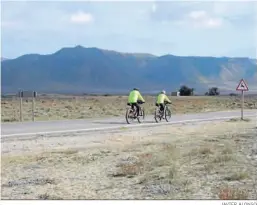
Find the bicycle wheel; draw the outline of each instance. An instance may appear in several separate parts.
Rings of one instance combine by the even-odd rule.
[[[166,106],[165,113],[165,119],[168,123],[171,117],[171,112],[169,108],[167,107]]]
[[[127,124],[131,124],[131,123],[134,119],[134,112],[132,108],[128,108],[126,112],[126,115],[125,116]]]
[[[160,109],[161,108],[157,107],[156,106],[155,113],[154,117],[156,122],[159,123],[160,122],[162,117],[160,113]]]
[[[141,110],[139,115],[137,119],[139,123],[141,123],[143,119],[144,121],[145,117],[145,113],[144,108],[141,107]]]

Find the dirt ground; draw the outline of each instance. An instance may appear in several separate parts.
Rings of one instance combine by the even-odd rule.
[[[35,121],[44,120],[76,119],[100,117],[125,116],[127,96],[96,96],[72,97],[48,96],[42,97],[37,98],[35,104]],[[216,111],[231,110],[240,108],[240,97],[199,97],[195,96],[191,97],[173,97],[169,97],[172,101],[171,109],[173,114],[194,113]],[[6,99],[8,98],[2,98],[1,105],[1,122],[12,122],[19,121],[20,112],[19,109],[19,100],[16,98]],[[23,100],[23,121],[32,121],[32,105],[31,100]],[[146,103],[143,105],[146,111],[146,114],[153,114],[155,107],[155,97],[151,96],[145,96]],[[257,109],[257,97],[245,96],[245,109]]]
[[[177,125],[163,125],[153,128],[121,128],[120,130],[112,131],[57,135],[2,138],[2,163],[1,170],[2,176],[1,189],[2,199],[257,199],[257,123],[255,118],[248,121],[240,121],[233,119],[225,122],[211,122]]]

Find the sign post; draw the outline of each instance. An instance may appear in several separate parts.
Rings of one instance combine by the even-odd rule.
[[[236,89],[237,91],[241,91],[241,120],[243,120],[243,116],[244,102],[244,91],[248,91],[249,89],[245,81],[243,80],[245,79],[241,79]]]

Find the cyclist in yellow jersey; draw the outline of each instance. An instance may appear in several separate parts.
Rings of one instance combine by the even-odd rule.
[[[161,91],[157,97],[157,99],[156,106],[160,106],[160,110],[163,111],[164,109],[164,103],[165,101],[171,104],[171,102],[167,96],[166,97],[166,93],[164,89],[163,91]]]
[[[137,116],[139,116],[139,110],[141,109],[139,105],[139,103],[144,103],[145,101],[144,99],[137,88],[134,88],[130,93],[128,99],[128,105],[136,106],[137,110]]]

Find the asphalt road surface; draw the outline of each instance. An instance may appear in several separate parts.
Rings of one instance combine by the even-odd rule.
[[[1,137],[22,136],[32,135],[39,134],[64,133],[78,132],[95,131],[105,130],[112,129],[119,129],[122,127],[158,126],[161,124],[168,124],[165,120],[159,124],[154,121],[153,115],[148,115],[150,116],[146,116],[145,120],[140,124],[136,121],[128,125],[126,122],[125,117],[107,118],[91,119],[69,120],[47,121],[30,122],[6,123],[1,123]],[[235,111],[211,112],[207,113],[179,115],[173,115],[170,120],[169,124],[176,124],[192,122],[212,121],[217,120],[224,120],[234,118],[240,118],[241,114],[240,109]],[[257,110],[244,110],[244,117],[256,117],[257,121]]]

